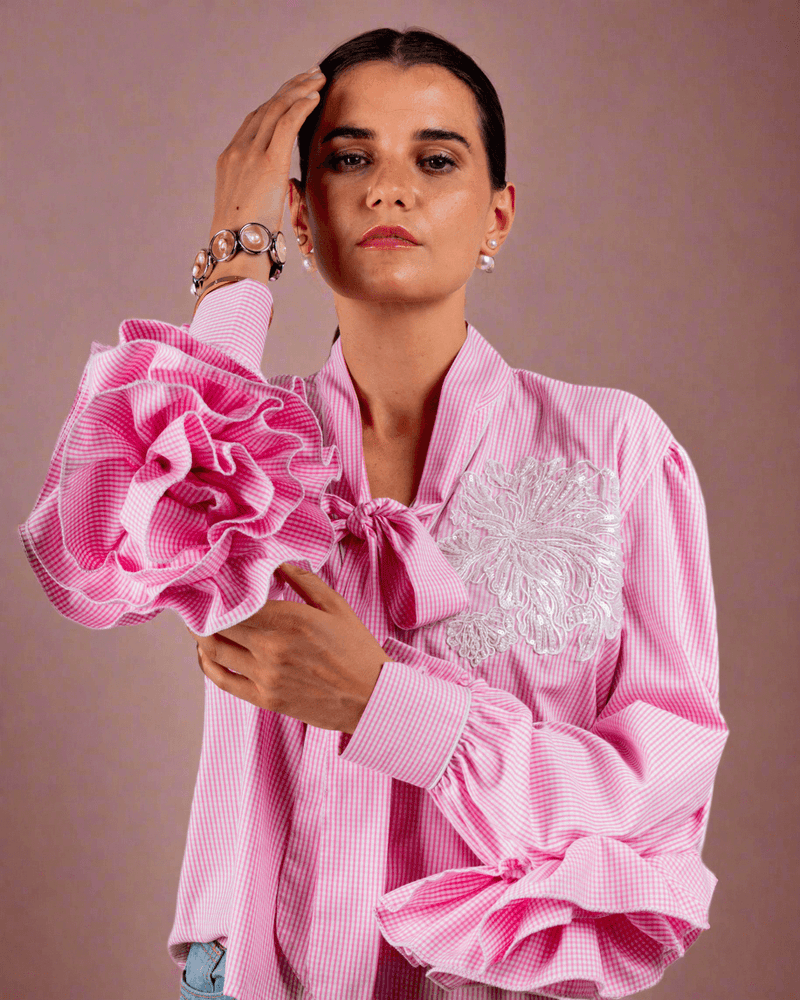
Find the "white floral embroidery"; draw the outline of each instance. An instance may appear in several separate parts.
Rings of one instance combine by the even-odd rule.
[[[457,649],[460,655],[469,660],[475,665],[494,652],[505,652],[515,642],[519,640],[512,612],[499,607],[486,614],[478,612],[464,613],[448,620],[447,627],[447,641],[450,646]]]
[[[438,545],[465,582],[485,581],[489,591],[498,597],[498,607],[489,612],[466,612],[447,620],[447,644],[476,667],[489,654],[506,651],[512,644],[524,639],[540,654],[561,653],[577,628],[577,659],[588,660],[596,653],[603,634],[610,640],[620,633],[622,618],[622,556],[618,478],[611,469],[599,469],[584,459],[566,469],[562,458],[545,461],[526,456],[511,473],[494,461],[488,461],[483,474],[464,473],[450,515],[458,530]]]

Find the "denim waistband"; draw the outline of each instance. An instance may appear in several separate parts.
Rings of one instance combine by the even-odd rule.
[[[185,968],[182,975],[180,1000],[207,1000],[212,995],[217,1000],[236,1000],[223,993],[226,950],[217,940],[211,942],[194,942],[190,947]]]

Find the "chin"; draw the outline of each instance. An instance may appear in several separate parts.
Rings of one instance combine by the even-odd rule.
[[[447,294],[446,290],[431,286],[430,282],[421,280],[417,275],[361,275],[349,282],[340,278],[334,282],[329,282],[334,291],[345,297],[365,301],[409,302],[440,298]]]

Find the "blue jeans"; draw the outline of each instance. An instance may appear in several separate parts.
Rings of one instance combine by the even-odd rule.
[[[181,1000],[207,1000],[211,995],[218,1000],[235,1000],[224,993],[224,975],[226,959],[226,950],[218,941],[208,943],[196,942],[191,944],[182,978],[180,996]]]

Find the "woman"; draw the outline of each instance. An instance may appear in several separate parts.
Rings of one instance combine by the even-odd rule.
[[[570,385],[510,367],[465,318],[465,286],[476,267],[490,271],[514,221],[515,187],[506,183],[504,119],[493,86],[469,57],[433,33],[380,29],[343,43],[313,72],[297,75],[247,118],[219,159],[211,240],[222,258],[249,222],[266,225],[272,253],[237,253],[213,266],[202,253],[193,274],[201,296],[192,323],[180,329],[187,352],[219,348],[241,372],[258,370],[273,306],[267,282],[283,265],[275,240],[289,192],[292,225],[307,269],[316,270],[333,292],[339,325],[329,361],[306,380],[277,375],[266,382],[291,389],[313,413],[323,444],[341,456],[341,477],[327,475],[318,502],[335,537],[317,574],[284,561],[260,612],[223,629],[192,631],[207,686],[204,740],[169,951],[184,973],[181,996],[334,1000],[406,998],[620,997],[652,987],[704,930],[716,878],[700,861],[716,769],[728,735],[719,707],[716,625],[703,499],[686,451],[647,404],[620,390]],[[287,178],[295,136],[300,150],[301,178]],[[403,227],[388,239],[376,228]]]

